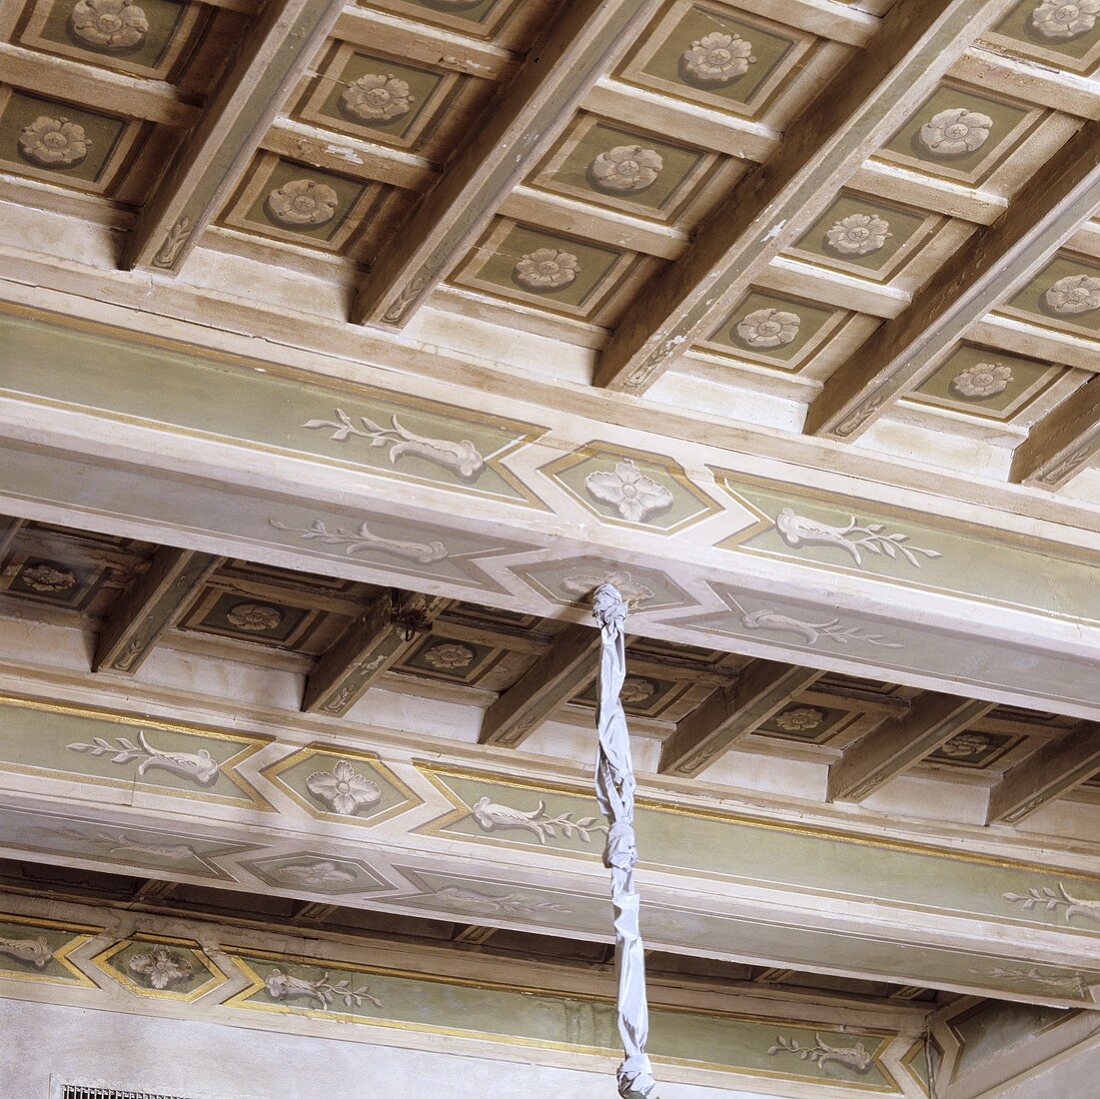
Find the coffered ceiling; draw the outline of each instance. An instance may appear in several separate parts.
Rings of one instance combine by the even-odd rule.
[[[250,309],[250,331],[274,337],[297,315],[299,343],[310,344],[316,323],[374,326],[482,359],[505,379],[526,373],[567,385],[589,385],[768,431],[834,440],[879,459],[887,477],[900,459],[995,481],[1061,488],[1090,503],[1097,404],[1093,388],[1100,306],[1100,234],[1093,223],[1100,24],[1088,8],[1044,0],[954,0],[944,3],[592,0],[561,4],[474,0],[379,0],[375,3],[136,0],[33,0],[7,6],[0,22],[0,197],[12,204],[0,245],[4,275],[20,282],[18,258],[35,257],[35,278],[77,297],[125,300],[126,287],[173,280],[189,294],[189,316],[234,302]],[[182,306],[169,296],[142,299],[142,312],[179,314]]]

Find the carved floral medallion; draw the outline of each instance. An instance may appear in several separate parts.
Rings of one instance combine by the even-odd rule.
[[[891,235],[889,221],[875,215],[859,213],[844,217],[835,223],[825,232],[826,245],[835,252],[844,255],[868,255],[880,250]]]
[[[20,151],[29,160],[44,167],[55,168],[65,168],[75,166],[84,159],[92,143],[79,123],[72,122],[63,117],[54,118],[42,115],[22,129],[18,141]]]
[[[550,248],[540,248],[521,257],[514,267],[514,275],[517,281],[531,289],[542,291],[556,290],[568,285],[574,281],[581,268],[578,258],[571,253]]]
[[[754,64],[757,60],[752,54],[752,44],[735,33],[713,32],[697,40],[682,54],[682,63],[685,70],[698,81],[710,84],[726,84],[747,73],[750,64]]]
[[[340,105],[343,110],[358,119],[369,122],[387,122],[408,114],[415,102],[407,82],[395,76],[370,73],[357,78],[341,95]]]
[[[986,398],[1003,392],[1013,380],[1011,367],[1001,363],[986,363],[982,362],[969,367],[957,375],[951,382],[951,388],[966,398]]]
[[[332,219],[336,212],[339,200],[336,191],[328,185],[309,179],[302,179],[288,182],[270,192],[267,199],[267,206],[273,219],[286,226],[295,227],[323,225]]]
[[[961,107],[940,111],[922,126],[919,132],[919,141],[933,155],[943,157],[963,156],[980,148],[989,138],[993,120],[987,115]]]
[[[85,45],[97,50],[108,51],[126,50],[142,45],[149,31],[149,25],[144,9],[132,0],[80,0],[72,10],[71,23],[73,34]]]
[[[663,158],[657,151],[637,145],[622,145],[601,153],[591,162],[590,171],[599,188],[615,192],[638,192],[650,186],[657,178],[663,167]]]

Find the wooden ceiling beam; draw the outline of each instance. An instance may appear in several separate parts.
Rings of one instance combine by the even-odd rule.
[[[917,696],[908,715],[880,725],[848,748],[841,759],[830,767],[827,800],[863,800],[996,707],[994,703],[931,692]]]
[[[430,631],[433,622],[449,601],[444,598],[416,593],[393,594],[385,590],[353,621],[320,659],[307,679],[301,708],[303,712],[342,716],[395,663],[404,656],[423,634]]]
[[[692,248],[640,296],[601,354],[595,381],[598,386],[638,394],[644,392],[670,367],[680,353],[708,335],[773,258],[796,241],[830,205],[836,193],[918,105],[965,50],[1008,6],[1003,0],[912,0],[890,9],[875,40],[849,62],[788,129],[773,160],[746,175],[696,235]]]
[[[1073,476],[1091,464],[1100,454],[1100,378],[1093,378],[1034,425],[1028,437],[1015,451],[1010,473],[1010,481],[1051,489],[1058,489]]]
[[[735,683],[712,693],[703,704],[679,722],[675,733],[663,744],[658,769],[659,773],[688,777],[697,775],[721,754],[743,739],[787,704],[793,694],[809,689],[824,672],[762,659],[749,664]]]
[[[1022,287],[1093,214],[1100,199],[1100,122],[1088,122],[1036,172],[994,224],[975,233],[959,252],[916,293],[909,308],[898,318],[880,327],[860,350],[829,378],[807,412],[806,433],[838,440],[853,440],[884,412],[890,402],[920,381],[967,331],[997,305]]]
[[[324,169],[363,179],[372,180],[419,193],[427,191],[440,176],[430,161],[415,155],[344,134],[337,134],[291,119],[280,117],[275,120],[262,139],[261,148]]]
[[[414,63],[419,62],[491,81],[501,81],[513,75],[521,59],[518,55],[497,45],[421,21],[408,20],[391,14],[359,7],[348,7],[340,13],[331,32],[334,38]]]
[[[115,603],[98,636],[92,666],[92,672],[108,671],[132,676],[148,656],[156,642],[171,625],[200,588],[224,559],[215,555],[165,546],[157,549],[148,568]]]
[[[1083,722],[1065,737],[1051,741],[1007,771],[990,793],[987,823],[1016,823],[1039,808],[1064,795],[1100,770],[1100,722]]]
[[[439,182],[372,264],[353,309],[352,320],[397,329],[404,327],[440,279],[457,262],[491,220],[503,200],[528,172],[531,166],[567,126],[590,87],[625,52],[660,5],[660,0],[572,0],[545,38],[530,54],[493,112],[462,147]]]
[[[40,95],[55,97],[74,103],[105,108],[134,118],[182,128],[194,125],[202,113],[198,98],[164,81],[132,76],[58,56],[49,56],[5,42],[0,42],[0,69],[4,82]]]
[[[600,631],[583,624],[570,624],[556,637],[549,652],[492,703],[485,713],[480,730],[479,743],[514,748],[597,676],[600,647]]]
[[[245,172],[269,125],[324,41],[341,10],[343,0],[268,0],[209,105],[150,197],[132,233],[124,266],[130,269],[155,269],[163,273],[177,274],[191,248]]]

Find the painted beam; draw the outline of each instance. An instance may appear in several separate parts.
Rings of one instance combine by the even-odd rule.
[[[424,633],[430,631],[432,623],[448,601],[444,598],[412,593],[402,593],[396,596],[386,592],[379,596],[364,613],[353,622],[322,657],[307,679],[302,702],[302,711],[333,716],[343,715],[389,668],[406,654]]]
[[[604,832],[586,766],[440,739],[433,717],[396,731],[272,713],[260,718],[245,705],[227,724],[221,704],[173,706],[139,682],[93,684],[79,699],[55,675],[41,679],[39,697],[0,700],[0,854],[43,862],[358,908],[606,942],[608,932]],[[1091,1009],[1100,1006],[1100,933],[1091,914],[1100,886],[1086,856],[1006,835],[841,815],[805,802],[729,798],[702,783],[688,795],[660,776],[641,774],[636,822],[645,857],[647,942],[652,949],[717,957],[756,966],[804,970]],[[348,805],[333,787],[332,772],[340,760],[358,774],[359,799]],[[35,683],[6,667],[0,677],[26,694]],[[1030,890],[1060,898],[1060,905],[1023,905]]]
[[[555,640],[549,652],[491,705],[485,713],[479,737],[479,743],[515,748],[558,709],[597,677],[600,642],[599,631],[587,625],[573,624],[565,627]]]
[[[876,38],[839,71],[835,79],[789,127],[772,161],[744,177],[695,237],[694,246],[639,297],[603,351],[596,372],[596,385],[635,394],[643,393],[673,364],[679,352],[709,335],[750,284],[823,213],[837,192],[930,92],[964,51],[1008,6],[1003,0],[915,0],[891,7]]]
[[[600,412],[560,391],[561,407],[535,402],[526,388],[505,395],[485,390],[453,359],[445,387],[435,378],[360,364],[349,379],[347,361],[274,345],[231,344],[232,358],[170,342],[154,347],[106,327],[0,314],[0,440],[0,512],[355,581],[481,603],[523,615],[576,621],[593,574],[628,574],[639,588],[630,631],[641,636],[1050,711],[1082,719],[1100,719],[1095,659],[1100,646],[1100,594],[1088,548],[1097,514],[1080,502],[984,483],[964,487],[927,470],[900,484],[875,478],[858,454],[827,470],[811,455],[766,449],[716,427],[680,434]],[[658,513],[636,521],[593,499],[586,487],[590,471],[613,472],[630,453],[674,500],[669,526]],[[875,532],[843,534],[853,516],[919,549],[912,559],[857,548]],[[834,531],[804,539],[806,516]],[[991,605],[1012,608],[1012,615],[978,611]],[[603,412],[621,403],[603,393]]]
[[[1032,426],[1027,439],[1015,450],[1010,476],[1012,481],[1055,490],[1093,462],[1100,453],[1100,380],[1095,377]]]
[[[1010,204],[1005,216],[974,234],[964,247],[919,290],[905,313],[881,326],[860,350],[830,376],[808,410],[805,432],[838,440],[852,440],[866,430],[896,398],[922,379],[969,328],[1023,285],[1095,213],[1100,182],[1100,122],[1088,122],[1035,173]]]
[[[116,603],[98,636],[92,666],[93,671],[133,675],[149,655],[157,641],[223,559],[216,555],[170,547],[161,547],[155,554],[147,571],[136,579],[130,589]]]
[[[748,665],[734,684],[713,692],[704,704],[678,723],[675,733],[662,745],[659,773],[686,776],[696,775],[786,705],[793,693],[809,689],[822,676],[820,671],[767,660],[757,660]]]
[[[569,123],[588,90],[621,56],[660,6],[658,0],[571,0],[543,42],[534,48],[494,111],[462,147],[441,180],[373,263],[353,307],[352,320],[397,329],[407,325],[427,296],[490,221],[501,203]]]
[[[1016,823],[1090,778],[1100,769],[1100,724],[1085,721],[1069,735],[1049,743],[1007,771],[990,793],[988,822]]]
[[[145,206],[129,242],[124,267],[154,270],[175,276],[224,199],[239,182],[276,113],[322,45],[342,9],[342,0],[268,0],[246,37],[220,87]]]
[[[829,769],[828,800],[863,800],[995,708],[992,704],[956,696],[928,692],[917,698],[907,715],[879,726],[847,749],[842,759]]]

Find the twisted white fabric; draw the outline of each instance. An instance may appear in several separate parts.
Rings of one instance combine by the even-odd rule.
[[[595,592],[593,611],[602,636],[597,726],[598,740],[595,786],[599,806],[611,823],[604,860],[611,872],[617,948],[618,1022],[626,1056],[618,1071],[618,1091],[622,1099],[655,1099],[656,1084],[645,1048],[648,1035],[648,1009],[645,980],[644,951],[639,925],[640,897],[634,888],[633,869],[638,859],[633,821],[635,785],[626,720],[620,697],[626,671],[624,633],[627,607],[616,587],[604,583]]]

